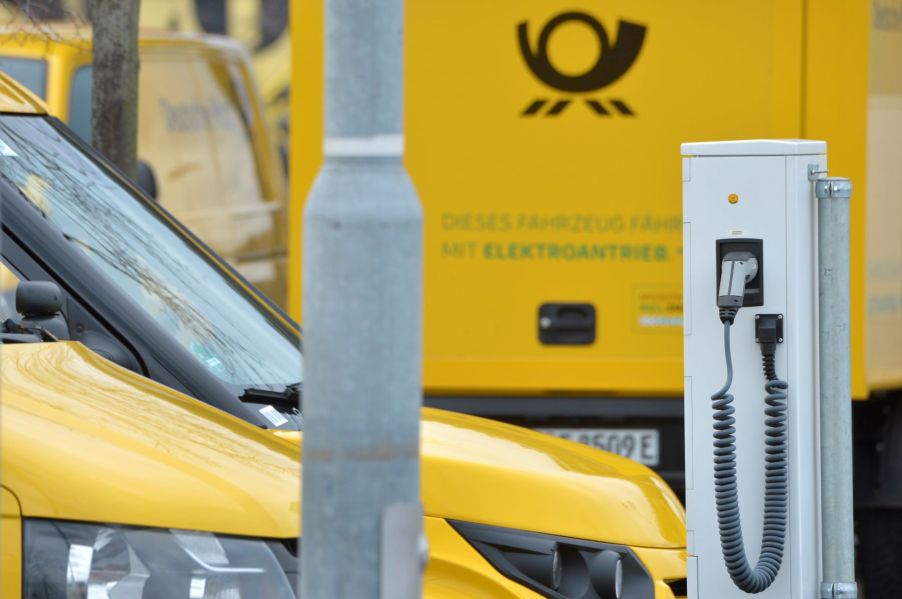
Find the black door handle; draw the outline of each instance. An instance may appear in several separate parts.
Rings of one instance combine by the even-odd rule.
[[[547,303],[540,305],[538,313],[538,329],[540,342],[547,345],[588,345],[594,343],[596,336],[596,310],[592,304],[584,303]]]

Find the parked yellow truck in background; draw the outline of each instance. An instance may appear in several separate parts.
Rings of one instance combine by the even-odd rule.
[[[288,142],[289,90],[291,67],[291,42],[288,25],[289,0],[141,0],[140,27],[162,30],[228,35],[240,41],[249,51],[270,122],[276,129],[278,142],[281,150],[286,151]]]
[[[902,5],[899,1],[779,0],[751,3],[734,0],[695,0],[691,2],[503,0],[497,2],[409,0],[406,5],[405,155],[425,211],[425,403],[541,428],[625,454],[655,467],[679,491],[693,483],[683,475],[682,370],[681,142],[751,138],[808,138],[828,141],[831,174],[851,177],[855,186],[852,208],[852,357],[859,517],[863,574],[872,578],[869,595],[902,584],[898,539],[902,532],[902,298]],[[293,13],[293,93],[291,166],[292,210],[290,305],[295,316],[301,316],[300,266],[302,205],[322,160],[322,0],[303,0]]]
[[[291,65],[291,41],[288,28],[289,0],[141,0],[139,27],[159,31],[226,35],[240,41],[249,51],[270,122],[278,128],[278,139],[280,147],[287,148],[288,100]],[[87,25],[90,20],[90,0],[55,0],[42,2],[0,2],[0,21],[15,29],[45,34],[53,30],[47,23],[75,21]],[[31,16],[24,15],[23,10],[31,10]]]
[[[139,182],[167,208],[190,226],[204,241],[229,260],[242,274],[277,303],[285,305],[287,237],[285,172],[273,143],[247,50],[237,41],[217,35],[186,34],[144,30],[139,38],[140,63],[138,131]],[[68,122],[78,135],[90,143],[92,82],[90,26],[76,23],[46,24],[46,31],[22,31],[12,27],[0,32],[0,69],[21,81],[46,102],[54,115]]]

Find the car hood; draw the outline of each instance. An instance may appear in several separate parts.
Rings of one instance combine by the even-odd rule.
[[[422,498],[426,515],[592,540],[655,548],[685,548],[685,516],[682,504],[662,479],[645,466],[617,455],[519,427],[466,415],[424,408],[421,423],[421,458]],[[278,432],[280,436],[299,442],[301,434]]]
[[[423,497],[426,513],[452,519],[465,520],[579,538],[647,547],[685,547],[685,516],[680,502],[663,480],[645,466],[614,454],[523,428],[465,415],[426,409],[422,423]]]
[[[17,497],[24,516],[194,529],[255,536],[288,537],[298,534],[300,505],[297,462],[299,433],[269,433],[100,358],[79,343],[64,342],[5,346],[0,347],[3,485]],[[454,413],[424,409],[422,421],[422,498],[427,515],[641,547],[685,547],[685,526],[682,506],[664,482],[646,467],[625,458],[510,425]]]
[[[104,360],[77,342],[5,345],[0,348],[0,373],[2,485],[18,498],[23,516],[201,530],[241,535],[288,538],[298,535],[300,505],[296,446],[216,409]]]

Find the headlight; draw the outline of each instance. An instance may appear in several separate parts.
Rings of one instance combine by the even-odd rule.
[[[204,532],[76,523],[45,520],[26,520],[24,525],[25,577],[25,596],[29,599],[296,599],[288,575],[296,561],[282,542],[217,535]]]
[[[560,599],[652,599],[655,593],[653,580],[641,562],[628,547],[477,524],[453,521],[452,526],[477,549],[482,556],[504,575],[547,597]]]

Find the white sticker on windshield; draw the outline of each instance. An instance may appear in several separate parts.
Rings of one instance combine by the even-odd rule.
[[[5,156],[16,157],[17,155],[15,151],[4,141],[0,138],[0,156]]]
[[[267,405],[258,411],[271,422],[275,426],[281,426],[289,421],[271,405]]]

